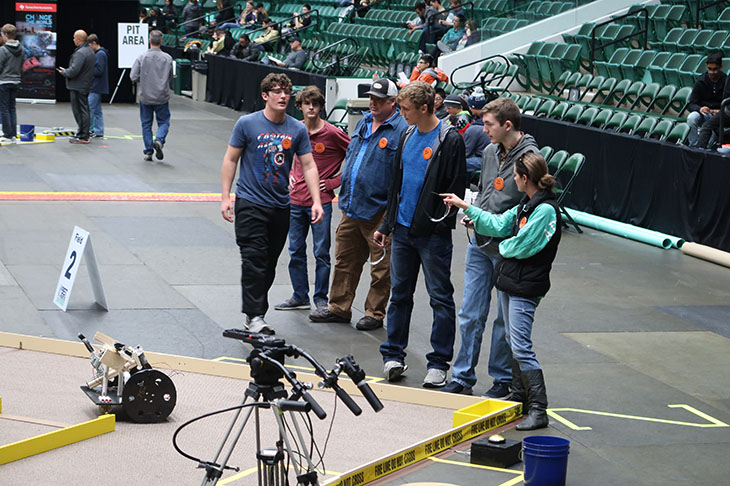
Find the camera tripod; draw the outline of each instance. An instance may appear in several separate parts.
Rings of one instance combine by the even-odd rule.
[[[198,467],[207,471],[201,486],[215,486],[226,469],[239,470],[227,464],[252,414],[255,420],[256,452],[259,486],[282,486],[288,484],[288,468],[284,463],[285,453],[295,466],[297,485],[306,486],[319,484],[312,453],[307,447],[298,420],[296,412],[303,413],[313,412],[322,421],[328,415],[308,392],[311,387],[297,380],[296,375],[285,366],[285,357],[303,357],[314,366],[316,374],[323,379],[318,385],[322,388],[332,388],[353,414],[360,415],[363,411],[337,383],[338,375],[343,371],[354,381],[376,413],[384,407],[365,380],[365,374],[350,355],[337,359],[335,369],[328,371],[310,355],[300,348],[285,344],[284,340],[236,329],[225,330],[223,336],[241,340],[255,347],[247,359],[251,367],[251,375],[254,381],[247,387],[240,405],[209,413],[193,419],[180,426],[173,436],[173,447],[184,457],[198,462]],[[179,432],[188,425],[204,418],[234,410],[234,415],[212,461],[203,461],[187,454],[178,447],[176,439]],[[280,436],[274,448],[261,449],[260,408],[272,408]],[[288,411],[300,450],[295,452],[287,432],[285,416]],[[292,389],[289,395],[281,378],[288,380]],[[243,412],[243,417],[236,427]]]

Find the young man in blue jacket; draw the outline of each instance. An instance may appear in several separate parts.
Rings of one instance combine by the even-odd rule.
[[[456,128],[438,119],[434,113],[435,90],[428,84],[417,80],[403,88],[397,97],[402,113],[410,125],[399,143],[396,168],[389,191],[387,210],[383,223],[374,235],[374,242],[384,249],[388,245],[387,236],[392,233],[391,266],[391,298],[387,316],[387,340],[379,347],[384,363],[384,374],[387,381],[396,381],[406,371],[405,357],[418,274],[422,266],[433,313],[433,321],[430,340],[433,350],[427,354],[427,372],[423,382],[423,387],[436,388],[445,386],[449,363],[453,356],[456,315],[450,272],[453,248],[452,235],[456,220],[456,211],[446,211],[439,194],[446,191],[464,195],[466,184],[466,164],[464,143]]]
[[[109,93],[108,66],[108,55],[106,49],[100,46],[98,35],[94,34],[90,34],[87,39],[89,45],[95,54],[95,64],[92,85],[88,97],[91,119],[92,137],[104,137],[104,123],[101,102],[101,96]]]
[[[371,277],[370,289],[365,302],[365,316],[358,321],[355,329],[367,331],[382,327],[390,291],[390,255],[372,241],[373,234],[383,220],[399,141],[407,125],[396,106],[397,86],[391,81],[384,78],[374,81],[368,93],[370,97],[370,113],[365,115],[356,126],[343,163],[339,205],[343,215],[336,232],[335,249],[335,264],[328,308],[316,310],[309,315],[312,322],[336,322],[349,323],[351,319],[351,308],[363,266],[369,257],[372,264],[370,269]]]

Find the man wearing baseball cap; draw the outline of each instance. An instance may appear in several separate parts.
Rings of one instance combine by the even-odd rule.
[[[333,322],[350,323],[352,314],[351,309],[363,266],[369,257],[371,279],[370,288],[365,301],[365,315],[356,323],[356,329],[366,331],[382,327],[390,292],[390,263],[389,252],[373,243],[373,235],[383,220],[400,137],[407,125],[396,106],[397,87],[391,80],[379,79],[373,82],[368,92],[370,112],[359,121],[353,133],[343,165],[339,201],[339,207],[343,212],[341,221],[336,231],[335,248],[335,263],[328,307],[316,310],[309,315],[312,322]]]
[[[471,122],[463,134],[466,151],[466,160],[468,181],[473,173],[481,168],[481,161],[483,150],[491,142],[488,134],[484,132],[484,124],[481,118],[481,111],[486,102],[486,98],[482,89],[477,87],[467,99],[467,104],[473,117]]]
[[[459,134],[463,135],[471,121],[471,112],[467,110],[467,106],[462,96],[454,93],[447,96],[444,100],[444,105],[449,116],[448,118],[448,122],[457,129]]]

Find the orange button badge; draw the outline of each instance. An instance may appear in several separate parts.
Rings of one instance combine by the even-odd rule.
[[[322,143],[316,143],[314,147],[315,152],[320,154],[324,152],[325,150],[325,145]]]
[[[500,191],[503,190],[505,183],[503,178],[500,177],[496,177],[494,181],[494,185],[495,189]]]
[[[287,138],[284,138],[281,143],[282,147],[285,149],[290,149],[292,144],[291,139]]]
[[[431,148],[429,147],[425,147],[427,148],[424,148],[422,155],[424,159],[429,160],[431,157],[433,153]]]
[[[519,223],[519,228],[521,229],[525,226],[527,222],[527,218],[526,217],[522,217]]]
[[[384,137],[380,139],[378,143],[379,147],[382,149],[386,148],[388,144],[388,142],[387,138]]]

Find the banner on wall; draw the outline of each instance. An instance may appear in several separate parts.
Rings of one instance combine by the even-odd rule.
[[[15,2],[17,36],[25,51],[25,60],[22,67],[21,84],[18,93],[18,98],[39,101],[55,102],[56,92],[56,77],[57,7],[56,3],[40,2]]]

